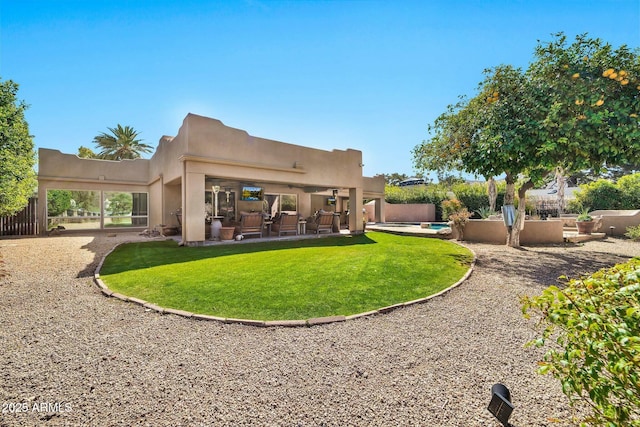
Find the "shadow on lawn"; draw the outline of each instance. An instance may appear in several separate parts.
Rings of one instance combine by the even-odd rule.
[[[509,279],[516,277],[522,277],[525,282],[546,286],[554,284],[562,287],[563,283],[557,279],[562,275],[573,278],[593,273],[601,269],[611,267],[616,264],[628,261],[630,257],[604,252],[593,252],[571,251],[572,247],[568,246],[566,252],[548,251],[541,247],[529,249],[524,248],[510,251],[503,257],[478,256],[477,266]]]
[[[354,236],[335,236],[316,239],[310,239],[264,242],[244,242],[240,244],[234,244],[199,247],[181,247],[174,240],[128,243],[121,245],[107,257],[100,273],[104,275],[113,274],[134,270],[159,266],[241,254],[247,254],[260,252],[307,248],[334,247],[341,247],[359,245],[377,244],[377,242],[366,235],[362,234]]]

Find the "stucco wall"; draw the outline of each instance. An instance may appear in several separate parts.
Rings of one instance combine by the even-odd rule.
[[[383,201],[384,207],[384,217],[383,222],[434,222],[436,218],[435,209],[435,205],[431,204],[391,204]],[[375,221],[376,216],[375,214],[376,204],[379,202],[376,200],[365,205],[366,214],[369,221]]]
[[[520,243],[524,245],[531,244],[563,243],[563,223],[559,220],[533,220],[525,222],[525,226],[520,235]],[[470,220],[466,225],[464,231],[464,241],[497,244],[506,244],[507,229],[502,220]]]
[[[621,236],[625,234],[627,227],[640,225],[640,210],[597,210],[589,213],[592,216],[602,216],[601,226],[598,231],[612,235]],[[616,227],[613,229],[609,228],[611,227]]]
[[[57,150],[39,148],[39,157],[38,174],[40,179],[81,182],[112,183],[121,183],[128,184],[133,183],[146,185],[149,180],[149,172],[150,160],[144,159],[115,161],[80,158],[72,154],[64,154]]]
[[[299,186],[334,187],[345,188],[360,187],[364,184],[362,176],[362,155],[360,151],[351,149],[327,151],[285,143],[249,135],[246,131],[225,126],[218,120],[190,114],[185,119],[176,138],[168,144],[187,142],[183,153],[188,155],[187,159],[192,163],[191,170],[207,171],[220,178],[246,180],[257,180],[278,183],[294,183]]]

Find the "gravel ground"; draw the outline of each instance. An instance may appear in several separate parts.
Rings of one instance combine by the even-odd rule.
[[[554,378],[534,374],[541,350],[522,347],[535,334],[531,322],[522,319],[518,297],[524,294],[536,294],[562,274],[574,275],[617,263],[640,253],[640,244],[617,238],[577,245],[517,249],[469,243],[479,260],[470,280],[440,298],[382,315],[308,328],[260,328],[194,320],[149,311],[139,306],[103,296],[90,278],[100,258],[118,242],[142,238],[132,233],[115,236],[69,236],[0,240],[3,276],[0,281],[0,425],[147,426],[269,425],[278,426],[498,426],[487,410],[491,386],[498,381],[510,387],[516,408],[511,419],[514,427],[560,425],[574,414]]]

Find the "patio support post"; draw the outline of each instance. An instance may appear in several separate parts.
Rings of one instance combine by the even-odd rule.
[[[375,221],[378,222],[382,222],[382,223],[386,222],[385,213],[385,205],[386,203],[384,197],[375,200]]]
[[[182,238],[184,245],[202,245],[205,239],[205,202],[204,198],[205,190],[205,177],[204,173],[197,173],[185,171],[183,182],[182,202],[183,216]]]
[[[363,189],[360,187],[356,188],[349,188],[349,202],[350,206],[349,211],[349,229],[351,232],[351,234],[358,234],[363,233],[364,228],[363,225]]]

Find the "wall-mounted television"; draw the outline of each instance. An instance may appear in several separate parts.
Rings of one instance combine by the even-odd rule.
[[[241,200],[246,201],[263,201],[264,191],[263,187],[248,186],[243,186],[241,194]]]

